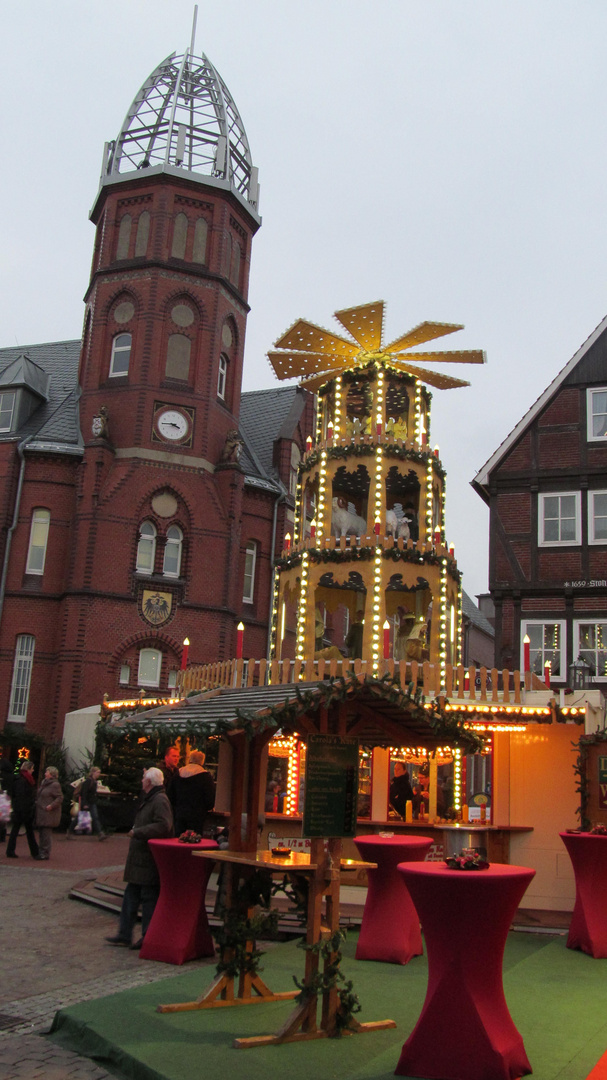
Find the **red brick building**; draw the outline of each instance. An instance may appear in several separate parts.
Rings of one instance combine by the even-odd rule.
[[[65,713],[141,687],[166,691],[173,684],[185,637],[190,638],[190,661],[201,662],[234,656],[237,622],[245,623],[245,652],[266,655],[274,551],[293,519],[294,476],[306,436],[313,430],[313,396],[295,387],[240,396],[252,239],[259,226],[257,178],[242,121],[225,84],[206,57],[170,57],[155,70],[135,98],[116,142],[107,144],[99,191],[91,215],[96,234],[82,340],[0,350],[0,723],[20,723],[52,740],[61,737]]]
[[[568,685],[570,664],[581,656],[590,666],[596,686],[607,686],[607,317],[566,365],[476,476],[472,484],[490,507],[490,552],[489,585],[495,609],[496,665],[523,669],[525,635],[529,637],[531,669],[543,676],[545,663],[550,661],[552,682],[557,688]]]

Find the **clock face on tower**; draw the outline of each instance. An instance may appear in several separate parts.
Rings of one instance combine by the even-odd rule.
[[[168,404],[156,402],[154,408],[154,414],[152,436],[153,441],[183,446],[190,446],[192,442],[194,415],[194,410],[179,406],[173,406]]]

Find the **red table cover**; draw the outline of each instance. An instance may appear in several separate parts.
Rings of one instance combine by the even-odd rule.
[[[574,872],[576,885],[576,898],[566,947],[579,949],[596,958],[607,958],[607,836],[595,835],[587,833],[560,833],[571,860]]]
[[[192,858],[192,851],[218,848],[214,840],[202,840],[196,844],[184,844],[175,839],[158,839],[148,841],[160,874],[160,895],[141,950],[139,954],[141,958],[180,965],[192,959],[214,955],[214,944],[209,930],[205,904],[205,892],[214,864],[211,860]]]
[[[412,957],[424,953],[418,916],[403,878],[397,871],[398,863],[423,860],[432,844],[432,840],[425,837],[364,835],[354,839],[363,860],[378,863],[377,869],[368,870],[368,889],[356,954],[357,960],[371,960],[403,964],[408,963]]]
[[[399,867],[420,917],[426,941],[429,969],[427,995],[416,1027],[405,1043],[395,1073],[399,1075],[448,1080],[513,1080],[532,1071],[520,1036],[509,1014],[502,986],[502,959],[509,926],[522,897],[536,871],[512,865],[494,864],[482,871],[457,871],[436,863],[415,864],[405,863]]]

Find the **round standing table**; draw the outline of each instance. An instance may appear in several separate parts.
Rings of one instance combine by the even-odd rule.
[[[214,864],[211,860],[191,858],[192,851],[218,848],[214,840],[202,840],[196,844],[185,844],[176,839],[156,839],[148,841],[160,875],[160,896],[139,954],[141,958],[180,965],[192,959],[214,955],[214,944],[209,929],[205,904],[205,892]]]
[[[405,1043],[395,1073],[399,1075],[452,1080],[509,1080],[532,1072],[521,1038],[509,1014],[502,986],[502,959],[509,926],[522,897],[535,872],[531,869],[495,863],[483,871],[457,871],[436,863],[416,864],[404,863],[399,866],[420,917],[426,941],[429,970],[427,994],[417,1025]]]
[[[567,943],[567,948],[580,949],[595,958],[607,958],[607,912],[605,900],[607,893],[607,836],[584,833],[559,833],[572,862],[576,886],[576,898]]]
[[[364,861],[377,863],[377,868],[368,870],[368,889],[355,959],[407,964],[413,957],[424,953],[418,916],[403,878],[396,869],[399,863],[423,860],[432,845],[432,840],[426,837],[365,835],[356,837],[355,842]]]

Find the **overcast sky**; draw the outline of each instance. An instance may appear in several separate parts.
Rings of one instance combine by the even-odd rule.
[[[262,227],[254,240],[245,362],[245,390],[276,385],[264,352],[299,315],[339,331],[332,311],[382,298],[387,303],[386,340],[426,319],[465,324],[466,330],[436,343],[436,348],[485,348],[487,367],[448,367],[448,371],[471,380],[471,388],[434,392],[431,436],[447,469],[447,529],[471,596],[487,588],[488,514],[468,482],[607,312],[606,178],[607,4],[600,0],[276,0],[225,0],[200,4],[196,45],[219,69],[239,107],[260,174]],[[94,237],[88,214],[96,193],[104,142],[117,136],[125,113],[142,82],[166,55],[189,45],[193,5],[189,0],[24,0],[14,5],[0,6],[2,112],[0,190],[0,346],[79,337]]]

